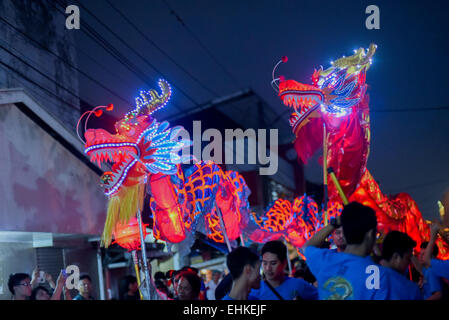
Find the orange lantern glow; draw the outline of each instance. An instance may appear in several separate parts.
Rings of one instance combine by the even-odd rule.
[[[128,224],[122,224],[118,223],[115,228],[114,235],[115,241],[113,242],[126,249],[129,251],[137,250],[141,250],[141,244],[139,226],[138,222],[136,217],[133,217]],[[143,224],[143,234],[145,239],[147,234],[146,230],[147,224]]]

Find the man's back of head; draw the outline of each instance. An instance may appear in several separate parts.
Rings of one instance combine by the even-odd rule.
[[[244,267],[247,265],[251,265],[253,266],[260,260],[258,256],[247,247],[238,247],[228,254],[227,259],[227,266],[232,276],[233,280],[237,279],[242,275]]]
[[[344,208],[341,215],[341,224],[343,228],[343,232],[348,246],[364,246],[365,248],[363,255],[367,255],[373,249],[377,227],[377,221],[375,212],[372,208],[363,205],[357,202],[352,202],[347,205]]]

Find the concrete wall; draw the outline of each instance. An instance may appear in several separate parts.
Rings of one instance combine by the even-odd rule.
[[[15,88],[20,87],[27,88],[30,93],[38,101],[51,113],[69,127],[74,127],[79,116],[78,83],[78,73],[64,61],[76,66],[76,51],[74,47],[74,33],[78,30],[68,30],[65,26],[65,15],[57,10],[51,3],[57,6],[53,0],[0,0],[0,15],[11,24],[29,37],[26,37],[0,20],[0,45],[13,53],[9,53],[0,48],[0,60],[53,93],[61,99],[56,98],[36,85],[26,80],[15,72],[0,65],[0,88]],[[25,64],[27,63],[31,65],[58,83],[59,85],[40,74]],[[30,37],[38,43],[30,41]],[[67,91],[61,88],[63,87],[69,90]],[[53,55],[50,51],[58,56]]]
[[[0,231],[13,231],[46,232],[72,234],[101,235],[106,214],[106,198],[102,193],[99,185],[99,176],[17,108],[12,105],[0,105]]]

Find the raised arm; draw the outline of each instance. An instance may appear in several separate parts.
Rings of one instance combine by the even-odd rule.
[[[341,225],[340,219],[339,215],[335,220],[336,220],[336,225],[333,223],[327,225],[319,230],[303,245],[302,249],[303,251],[309,246],[319,247],[334,230]]]
[[[53,294],[51,298],[51,300],[60,300],[61,296],[64,286],[65,282],[65,278],[62,273],[62,270],[57,279]]]
[[[422,274],[422,266],[418,259],[415,255],[414,253],[411,257],[411,261],[416,270],[420,273],[421,276]]]
[[[38,285],[38,281],[40,270],[39,270],[38,266],[36,266],[32,273],[31,285],[32,289],[36,288]]]
[[[431,231],[430,240],[424,252],[424,261],[423,266],[427,268],[430,267],[431,263],[431,259],[433,250],[437,236],[440,227],[438,223],[432,223],[431,227]]]

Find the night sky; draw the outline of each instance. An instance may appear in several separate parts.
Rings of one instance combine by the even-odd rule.
[[[449,187],[449,18],[449,1],[230,1],[140,0],[127,1],[109,0],[115,7],[145,33],[146,37],[166,53],[164,54],[140,35],[105,0],[81,1],[81,5],[89,10],[150,63],[172,84],[174,93],[172,103],[185,110],[210,100],[250,87],[268,103],[277,115],[286,109],[270,86],[272,68],[283,54],[289,57],[288,63],[280,66],[276,74],[308,83],[313,70],[321,65],[327,69],[331,60],[351,55],[354,49],[376,43],[378,48],[367,76],[370,98],[372,142],[368,168],[385,193],[409,192],[416,201],[425,218],[432,219],[438,215],[436,202]],[[153,88],[161,75],[116,38],[81,6],[81,30],[76,30],[79,66],[126,100],[133,101],[139,90]],[[117,107],[117,115],[130,111],[127,104],[80,76],[80,96],[95,105],[113,102]],[[87,24],[92,27],[136,66],[148,81],[144,81],[126,68],[86,35]],[[378,5],[380,12],[380,30],[367,30],[365,26],[365,8],[372,4]],[[319,184],[323,175],[315,159],[305,167],[306,178]],[[172,105],[155,115],[160,121],[181,112]],[[278,127],[288,126],[288,114],[276,123]],[[178,20],[169,7],[173,9],[185,25]],[[191,76],[179,68],[173,61],[183,67]],[[183,96],[179,88],[189,96]]]

